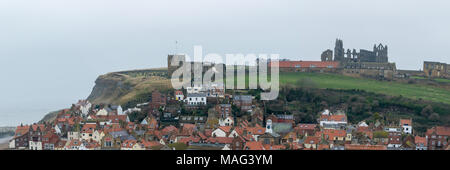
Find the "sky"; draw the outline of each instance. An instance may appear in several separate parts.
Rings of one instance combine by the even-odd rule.
[[[0,126],[12,126],[22,123],[31,123],[39,120],[48,112],[68,107],[79,99],[83,99],[87,97],[95,84],[95,79],[102,74],[121,70],[163,67],[167,65],[167,55],[173,53],[185,53],[193,55],[193,45],[203,46],[203,54],[210,53],[224,54],[229,53],[278,53],[280,57],[295,60],[320,60],[320,54],[327,49],[333,49],[336,37],[344,40],[344,48],[367,49],[371,50],[374,44],[382,43],[389,46],[389,60],[396,63],[398,69],[420,70],[424,60],[450,63],[450,56],[448,52],[450,48],[450,1],[445,0],[279,0],[91,0],[0,0],[0,76],[2,80],[0,84]]]

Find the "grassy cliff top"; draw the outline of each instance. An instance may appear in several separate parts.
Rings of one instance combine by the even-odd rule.
[[[393,96],[401,96],[413,99],[421,99],[435,102],[439,102],[443,103],[450,104],[450,90],[429,85],[423,84],[412,84],[404,83],[393,81],[380,81],[372,79],[364,78],[357,78],[334,74],[316,73],[280,73],[280,85],[289,85],[304,84],[318,88],[341,89],[356,89]]]

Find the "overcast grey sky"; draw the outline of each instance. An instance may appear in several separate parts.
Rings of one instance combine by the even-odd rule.
[[[178,52],[192,54],[193,45],[202,45],[205,53],[212,52],[221,54],[230,53],[279,53],[283,58],[309,60],[319,60],[321,52],[328,48],[333,48],[335,39],[340,38],[344,40],[344,48],[372,49],[374,43],[383,43],[389,46],[389,61],[396,62],[399,69],[420,69],[424,59],[450,63],[448,51],[450,47],[450,1],[446,0],[228,0],[221,1],[205,0],[162,0],[156,1],[132,0],[0,0],[0,75],[2,79],[0,86],[0,125],[15,125],[21,122],[29,123],[39,120],[46,112],[70,106],[75,100],[88,97],[98,75],[121,70],[160,67],[166,66],[166,55],[175,51],[175,40],[179,42]]]

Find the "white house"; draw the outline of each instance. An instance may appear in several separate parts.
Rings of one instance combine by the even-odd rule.
[[[31,140],[29,142],[29,149],[32,150],[42,150],[42,143],[39,139],[39,141],[35,141]]]
[[[175,90],[175,99],[178,101],[183,101],[184,99],[184,95],[182,91],[181,90],[177,90],[176,92]]]
[[[88,114],[90,109],[92,106],[92,105],[89,101],[85,101],[87,102],[81,104],[80,109],[80,110],[83,115],[87,115]]]
[[[147,118],[147,117],[143,119],[140,124],[143,125],[148,125]]]
[[[117,114],[120,115],[124,115],[124,113],[122,107],[119,105],[117,108]]]
[[[93,134],[92,139],[93,140],[100,143],[102,138],[105,136],[104,132],[99,130],[95,130]]]
[[[368,127],[367,123],[364,121],[362,121],[358,123],[358,127]]]
[[[319,122],[320,126],[326,129],[339,129],[347,126],[347,118],[345,114],[333,114],[328,110],[324,110],[326,111],[322,112]]]
[[[224,119],[221,119],[223,118],[219,119],[219,126],[233,126],[234,122],[232,117],[228,117]]]
[[[189,104],[190,105],[206,105],[207,101],[206,94],[202,93],[188,93],[187,98],[186,97],[185,102]]]
[[[67,136],[69,141],[74,140],[79,140],[80,138],[80,133],[77,131],[68,131]]]
[[[211,136],[218,137],[227,137],[227,133],[228,135],[231,131],[231,126],[222,126],[218,128],[211,133]]]
[[[134,112],[141,112],[141,109],[136,107],[132,108],[128,108],[125,112],[124,110],[123,114],[128,114]]]
[[[402,127],[403,133],[408,134],[412,134],[412,119],[400,119],[400,126]]]
[[[401,131],[401,128],[395,127],[386,127],[383,129],[387,132],[392,133],[401,133],[402,129]]]
[[[58,125],[55,125],[55,129],[54,127],[56,134],[60,135],[61,133],[61,131]]]
[[[225,144],[225,146],[221,149],[224,150],[231,150],[230,145],[229,144]]]
[[[103,109],[99,110],[96,114],[96,116],[107,116],[108,115],[108,111],[106,109]]]
[[[14,139],[10,139],[9,142],[9,147],[10,149],[14,149],[15,147],[15,139],[13,138]]]

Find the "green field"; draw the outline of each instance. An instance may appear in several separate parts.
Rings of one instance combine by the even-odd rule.
[[[357,78],[340,75],[333,74],[315,73],[280,73],[280,85],[295,85],[302,84],[298,82],[307,82],[303,84],[305,84],[319,88],[344,89],[357,89],[364,90],[370,92],[379,93],[394,96],[399,96],[401,95],[408,98],[417,99],[422,98],[420,99],[426,100],[445,103],[450,105],[450,91],[445,89],[424,85],[410,84],[394,82],[383,81],[379,81],[371,79],[363,78]]]
[[[433,80],[436,80],[434,81],[446,83],[450,83],[450,80],[448,79],[438,78]]]
[[[436,82],[446,83],[450,83],[450,79],[440,78],[436,78],[430,79],[425,77],[415,76],[411,76],[412,79],[416,79],[423,80],[427,79],[432,80]]]

